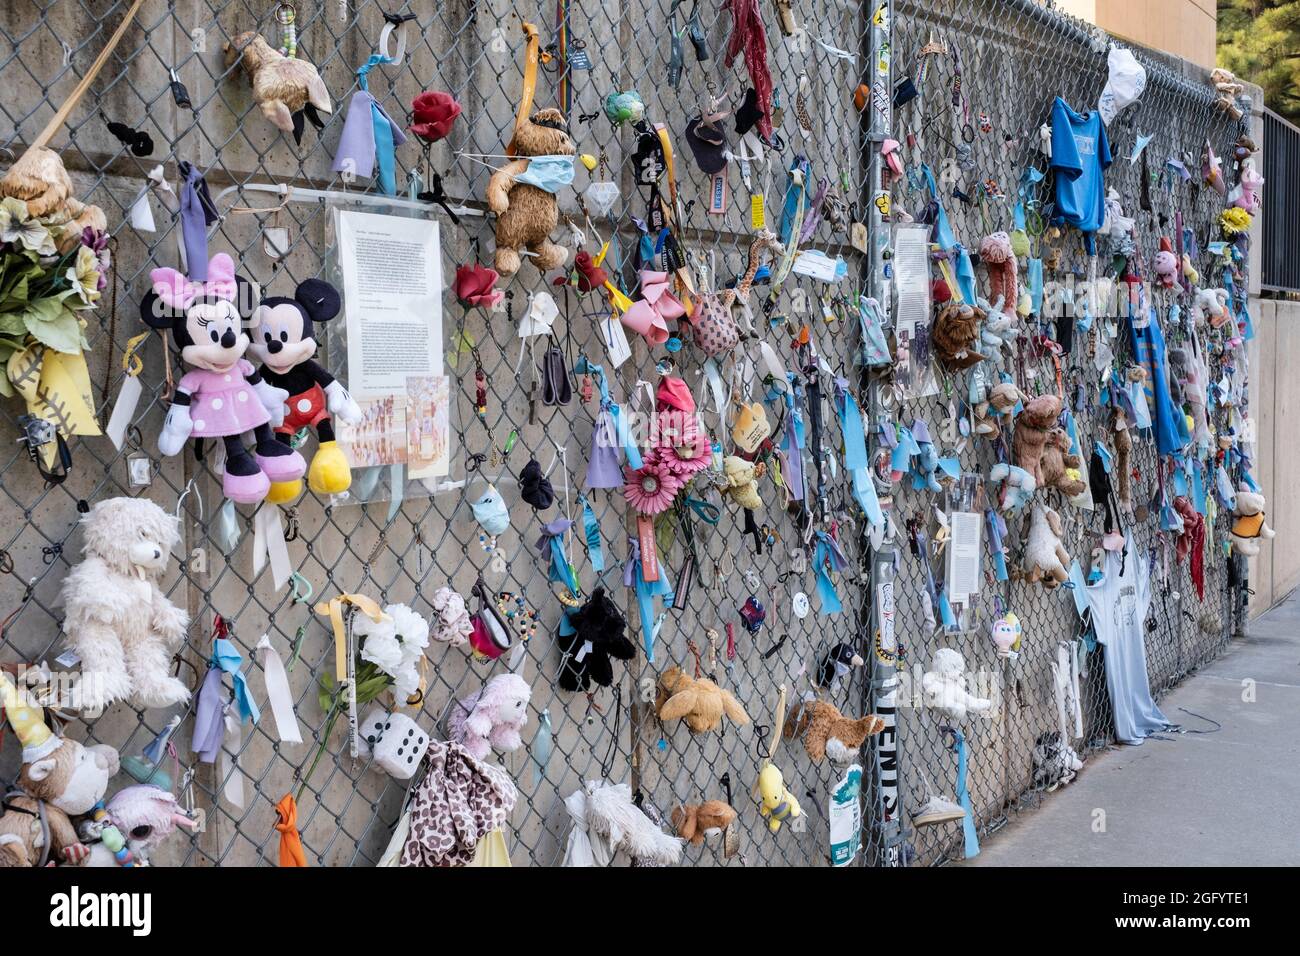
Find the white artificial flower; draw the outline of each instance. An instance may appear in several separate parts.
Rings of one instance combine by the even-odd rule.
[[[363,660],[372,662],[388,675],[395,677],[402,665],[403,655],[401,642],[398,637],[395,623],[391,620],[375,622],[365,614],[356,614],[354,618],[353,629],[360,643],[360,656]]]
[[[396,633],[400,638],[407,653],[422,651],[429,644],[429,624],[423,617],[404,604],[393,604],[385,608],[385,612],[393,619]]]
[[[404,604],[394,604],[385,608],[385,612],[393,619],[395,632],[400,642],[400,662],[396,671],[389,672],[394,678],[394,694],[401,700],[418,692],[420,679],[418,664],[429,641],[429,624],[423,617]]]

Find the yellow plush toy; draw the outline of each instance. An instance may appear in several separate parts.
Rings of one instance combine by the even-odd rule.
[[[745,509],[756,510],[762,507],[762,500],[758,493],[757,480],[763,475],[765,468],[762,463],[756,464],[735,456],[729,456],[722,461],[726,483],[725,489],[735,503]]]
[[[802,816],[803,812],[798,801],[785,786],[782,773],[774,764],[769,763],[760,772],[755,790],[759,803],[760,814],[768,821],[769,830],[774,833],[779,832],[784,821]]]
[[[769,830],[774,833],[778,832],[785,820],[803,817],[803,812],[798,801],[785,785],[783,775],[772,761],[782,736],[782,725],[786,710],[787,690],[783,683],[778,688],[778,701],[774,712],[773,729],[753,792],[758,803],[761,816],[768,821]]]

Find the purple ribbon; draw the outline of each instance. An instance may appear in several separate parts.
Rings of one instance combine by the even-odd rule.
[[[189,162],[182,162],[178,168],[184,178],[181,188],[179,206],[182,235],[189,278],[197,282],[205,282],[208,277],[208,245],[206,228],[219,218],[210,196],[206,182],[201,172]]]
[[[224,736],[224,706],[222,701],[223,681],[222,670],[214,665],[208,671],[200,691],[196,709],[191,749],[199,755],[201,762],[214,764],[221,749]]]

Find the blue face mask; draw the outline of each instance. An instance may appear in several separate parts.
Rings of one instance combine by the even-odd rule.
[[[503,499],[494,486],[489,486],[483,495],[477,500],[471,503],[471,509],[476,519],[485,532],[494,536],[502,534],[509,526],[509,514]]]
[[[528,168],[514,177],[516,182],[525,183],[553,194],[563,187],[571,185],[575,177],[574,157],[570,155],[543,155],[528,157]]]

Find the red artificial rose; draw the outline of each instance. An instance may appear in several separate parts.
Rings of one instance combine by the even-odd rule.
[[[418,95],[412,103],[413,121],[409,128],[415,135],[431,143],[445,138],[450,132],[455,119],[461,112],[461,105],[448,93],[437,91],[425,91]]]
[[[595,264],[590,254],[584,250],[577,253],[575,260],[575,266],[579,274],[577,285],[580,292],[588,292],[602,287],[608,279],[607,272]]]
[[[460,303],[467,308],[482,306],[489,309],[494,308],[504,297],[504,292],[494,288],[499,276],[496,271],[476,263],[472,265],[461,265],[457,269],[454,285],[454,291]]]

